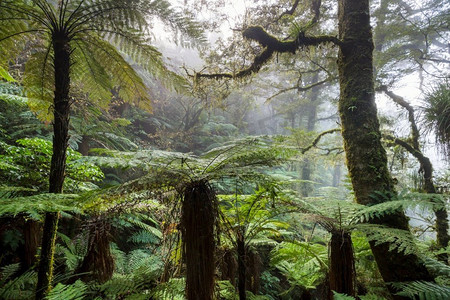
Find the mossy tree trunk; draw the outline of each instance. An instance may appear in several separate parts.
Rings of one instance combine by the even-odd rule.
[[[53,128],[54,132],[53,141],[53,151],[50,168],[49,189],[49,193],[62,193],[66,166],[66,153],[69,138],[68,134],[70,114],[69,92],[70,88],[70,57],[71,51],[68,36],[66,32],[54,32],[52,38],[54,54],[53,64],[54,62],[55,85],[53,109],[54,113]],[[53,272],[53,264],[54,250],[59,216],[59,212],[49,212],[45,214],[40,260],[38,270],[38,278],[36,290],[36,299],[40,300],[44,298],[51,288]]]
[[[387,166],[387,160],[385,151],[381,143],[381,137],[374,96],[373,63],[372,57],[373,45],[370,21],[369,0],[340,0],[338,14],[339,22],[339,36],[341,43],[339,51],[338,64],[340,87],[339,111],[341,119],[342,129],[348,169],[357,202],[366,205],[376,204],[376,198],[371,197],[376,191],[387,194],[394,193],[394,188]],[[372,250],[382,276],[385,282],[399,282],[417,280],[428,280],[433,279],[415,254],[406,255],[389,250],[389,244],[376,245],[371,243]],[[408,220],[402,212],[373,221],[376,223],[400,229],[408,230]],[[395,300],[403,297],[394,296]]]
[[[205,180],[190,182],[184,189],[184,196],[182,206],[182,210],[181,229],[183,241],[183,252],[186,265],[186,295],[188,300],[213,300],[214,289],[215,263],[214,259],[215,245],[214,231],[217,213],[217,206],[214,192]]]

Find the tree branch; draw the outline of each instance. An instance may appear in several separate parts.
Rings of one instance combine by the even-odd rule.
[[[317,146],[316,145],[318,144],[322,137],[328,134],[334,133],[336,132],[340,132],[341,130],[340,128],[337,128],[329,130],[323,132],[318,135],[310,145],[305,148],[303,148],[301,149],[301,153],[304,154],[312,148]]]
[[[411,134],[413,146],[415,150],[419,150],[419,132],[415,121],[414,108],[402,97],[396,94],[389,90],[388,90],[387,86],[383,85],[376,89],[383,92],[395,102],[404,108],[408,111],[408,119],[410,123],[411,129]]]
[[[235,73],[222,73],[208,74],[196,73],[194,76],[195,80],[201,77],[217,79],[228,78],[240,78],[258,72],[265,63],[271,58],[274,53],[294,53],[300,48],[308,46],[314,46],[326,43],[332,43],[336,45],[342,45],[341,41],[336,37],[327,35],[317,36],[306,36],[304,32],[300,32],[295,39],[287,41],[281,41],[268,33],[260,26],[249,26],[243,33],[243,38],[250,40],[255,41],[265,48],[260,54],[256,56],[252,64],[247,68]]]
[[[267,103],[271,101],[274,98],[284,93],[292,90],[296,90],[299,92],[306,91],[326,83],[332,80],[334,78],[327,78],[323,80],[309,85],[308,86],[304,86],[302,87],[298,85],[296,85],[292,87],[284,89],[281,90],[276,93],[268,98],[267,99],[265,102]]]

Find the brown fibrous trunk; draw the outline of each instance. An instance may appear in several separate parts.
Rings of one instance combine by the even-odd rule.
[[[75,273],[83,274],[79,277],[84,281],[88,281],[92,280],[103,283],[111,279],[114,271],[114,260],[111,254],[110,247],[110,225],[108,221],[102,220],[96,220],[89,224],[89,229],[88,246],[86,255],[84,258],[82,263]]]
[[[333,232],[329,245],[329,277],[330,295],[329,299],[333,299],[332,291],[334,291],[351,296],[356,296],[356,281],[355,262],[352,242],[350,233],[343,230],[337,230]]]
[[[212,300],[214,292],[214,277],[215,263],[214,259],[215,245],[215,238],[214,234],[217,212],[217,205],[214,192],[206,181],[194,181],[185,186],[182,206],[181,229],[183,241],[183,253],[186,266],[186,295],[188,300]]]

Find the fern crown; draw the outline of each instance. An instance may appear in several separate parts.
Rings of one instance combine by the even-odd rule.
[[[40,112],[42,118],[50,119],[49,108],[52,102],[54,86],[53,45],[56,41],[64,41],[70,49],[71,66],[70,72],[72,85],[86,93],[92,101],[101,106],[106,107],[111,96],[111,89],[120,85],[119,94],[125,101],[136,101],[141,107],[150,109],[148,95],[145,84],[123,55],[125,54],[150,74],[176,86],[183,86],[183,80],[173,72],[169,72],[165,66],[160,52],[150,44],[150,35],[148,31],[151,19],[157,17],[172,27],[177,28],[191,37],[201,40],[202,35],[198,25],[174,10],[166,0],[147,1],[143,0],[12,0],[0,0],[0,70],[7,70],[9,63],[16,59],[15,55],[27,58],[23,80],[27,97],[32,99],[31,104],[33,110]]]

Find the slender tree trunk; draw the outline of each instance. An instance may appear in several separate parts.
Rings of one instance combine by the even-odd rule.
[[[306,129],[308,133],[314,130],[317,118],[317,102],[319,94],[319,87],[313,87],[311,90],[310,102],[308,106],[307,125]],[[307,181],[311,181],[311,175],[313,164],[313,162],[307,158],[304,158],[301,174],[301,179]],[[301,195],[305,197],[309,196],[313,188],[311,182],[302,182]],[[311,85],[317,83],[319,78],[317,73],[315,73],[312,79]]]
[[[50,168],[49,189],[49,193],[62,193],[66,166],[66,153],[69,136],[68,136],[70,109],[69,97],[70,81],[70,54],[71,52],[67,35],[63,33],[54,33],[52,38],[53,42],[55,77],[55,85],[53,109],[54,113],[53,128],[54,132],[53,141],[53,151]],[[36,292],[36,299],[40,300],[44,298],[51,288],[53,273],[53,264],[54,250],[59,216],[58,212],[50,212],[45,214],[41,252],[38,271],[38,278]]]
[[[336,232],[332,232],[332,236],[329,245],[329,279],[330,291],[329,299],[333,299],[333,291],[346,294],[350,296],[356,296],[356,279],[355,264],[351,234],[343,230],[337,230]]]
[[[197,181],[189,183],[185,188],[182,206],[182,213],[181,228],[183,240],[183,250],[186,267],[186,295],[188,300],[212,300],[214,292],[214,275],[215,265],[214,256],[215,248],[214,229],[216,220],[217,210],[214,192],[209,186],[206,181]]]
[[[385,151],[380,141],[381,137],[374,98],[373,64],[372,57],[373,46],[370,22],[369,0],[340,0],[338,13],[339,21],[339,37],[342,42],[339,50],[338,65],[340,84],[340,94],[339,109],[348,169],[357,202],[366,205],[376,204],[376,198],[370,197],[376,192],[381,192],[387,194],[395,192],[387,166],[387,160]],[[399,282],[417,280],[431,280],[432,277],[416,255],[412,254],[408,255],[389,250],[389,244],[376,245],[371,242],[371,248],[378,265],[381,274],[385,282]],[[378,219],[373,222],[395,228],[408,230],[408,220],[403,212]],[[403,299],[405,298],[394,295],[394,299]]]
[[[340,184],[341,180],[341,165],[338,161],[334,167],[333,175],[333,179],[332,186],[335,187],[336,187]]]
[[[245,242],[243,238],[238,238],[237,243],[238,265],[238,289],[239,299],[242,300],[246,300],[246,255]]]

